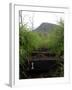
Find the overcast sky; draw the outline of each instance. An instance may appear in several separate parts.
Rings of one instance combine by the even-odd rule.
[[[34,29],[38,27],[41,23],[50,23],[57,24],[58,20],[59,22],[61,17],[64,21],[64,14],[62,13],[49,13],[45,12],[47,13],[43,12],[32,12],[22,11],[22,22],[26,24],[30,27]]]

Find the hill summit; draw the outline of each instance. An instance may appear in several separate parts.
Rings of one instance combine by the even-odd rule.
[[[55,26],[56,28],[57,25],[56,24],[48,23],[41,23],[43,24],[39,24],[41,25],[34,30],[32,31],[41,32],[49,32],[53,30]]]

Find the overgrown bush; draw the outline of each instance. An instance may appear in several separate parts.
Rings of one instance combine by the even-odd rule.
[[[35,32],[29,31],[30,30],[26,28],[28,27],[22,26],[21,25],[19,32],[19,50],[20,58],[20,62],[21,64],[25,62],[24,61],[29,57],[27,56],[31,55],[32,51],[35,49],[39,48],[40,46],[41,39],[39,35]]]
[[[51,51],[55,53],[56,53],[57,56],[63,55],[64,51],[64,22],[61,20],[58,24],[58,26],[54,28],[53,32],[50,33],[48,37],[48,49],[49,47]]]

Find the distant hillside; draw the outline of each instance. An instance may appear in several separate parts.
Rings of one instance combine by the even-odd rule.
[[[54,24],[48,23],[42,23],[41,25],[34,30],[32,31],[41,32],[51,32],[49,31],[53,30],[54,27],[58,25]]]

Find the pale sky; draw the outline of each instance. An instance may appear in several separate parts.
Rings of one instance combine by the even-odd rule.
[[[64,14],[62,13],[49,13],[45,12],[47,13],[43,12],[32,12],[22,11],[22,22],[27,24],[28,26],[32,28],[32,26],[34,30],[36,28],[42,23],[51,23],[56,24],[59,20],[60,22],[60,18],[62,18],[64,21]]]

